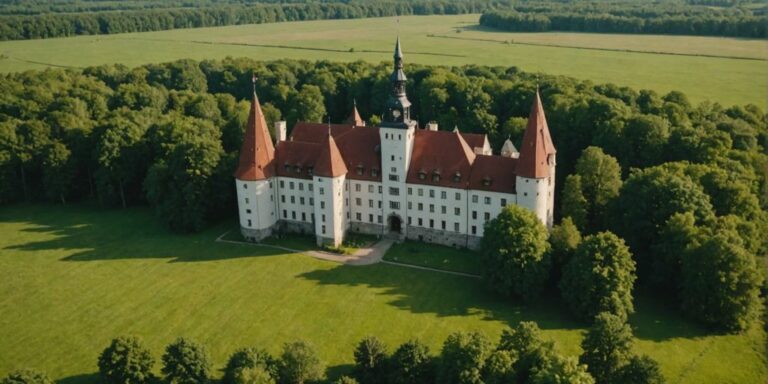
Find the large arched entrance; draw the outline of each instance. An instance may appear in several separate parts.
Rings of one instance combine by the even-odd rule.
[[[399,234],[402,233],[402,222],[401,218],[397,215],[393,214],[388,217],[388,228],[390,233],[395,233]]]

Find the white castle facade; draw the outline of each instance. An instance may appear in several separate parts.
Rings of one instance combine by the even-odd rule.
[[[555,153],[540,98],[537,92],[519,153],[508,139],[498,155],[493,155],[486,135],[441,131],[432,122],[422,129],[410,116],[410,103],[406,97],[402,55],[398,38],[394,54],[395,67],[390,79],[392,88],[380,127],[366,126],[355,108],[345,124],[297,123],[287,138],[285,122],[277,122],[275,129],[277,138],[273,145],[258,99],[254,94],[238,168],[235,173],[241,233],[249,240],[259,241],[280,231],[315,234],[318,244],[340,245],[349,231],[437,243],[459,247],[477,248],[483,235],[483,224],[498,215],[505,205],[514,204],[530,209],[548,226],[552,225],[554,201]]]

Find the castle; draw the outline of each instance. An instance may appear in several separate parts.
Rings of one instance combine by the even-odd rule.
[[[255,91],[253,98],[238,167],[235,173],[240,226],[243,236],[252,241],[259,241],[279,231],[315,234],[318,244],[340,245],[349,231],[417,240],[476,249],[483,235],[484,223],[497,216],[506,204],[516,204],[532,211],[550,228],[553,220],[555,165],[555,152],[538,92],[531,110],[520,151],[507,139],[498,155],[493,155],[486,135],[440,131],[434,122],[421,129],[411,117],[411,105],[406,94],[406,76],[403,70],[403,57],[398,36],[394,54],[394,69],[390,77],[391,90],[380,127],[366,126],[355,107],[345,124],[296,123],[287,139],[285,122],[276,122],[276,145],[272,140]]]

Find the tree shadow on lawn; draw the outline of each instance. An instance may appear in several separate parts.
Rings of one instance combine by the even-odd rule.
[[[82,383],[90,384],[94,384],[99,383],[99,373],[90,373],[88,374],[82,374],[70,376],[59,379],[55,381],[58,384],[84,384]]]
[[[380,295],[391,297],[387,304],[415,313],[432,313],[442,317],[479,315],[483,320],[498,321],[512,327],[523,321],[534,321],[544,330],[586,330],[590,325],[576,320],[556,292],[547,292],[538,301],[528,304],[490,292],[479,279],[470,278],[383,264],[363,267],[340,266],[331,269],[315,270],[298,275],[299,278],[314,281],[321,285],[331,285],[364,286],[372,289]],[[676,310],[668,307],[648,296],[641,296],[635,298],[636,312],[629,320],[637,339],[662,341],[674,338],[697,338],[711,335],[707,330],[682,318]]]
[[[16,218],[6,210],[0,217],[0,222],[15,223],[23,223],[27,226],[20,231],[23,233],[40,233],[43,240],[34,239],[22,244],[12,244],[1,249],[28,251],[32,252],[58,250],[70,251],[61,261],[123,260],[128,259],[169,259],[169,262],[185,262],[216,261],[238,258],[283,255],[285,251],[267,247],[261,247],[250,244],[238,244],[215,242],[214,240],[225,231],[232,228],[231,220],[220,222],[199,233],[193,234],[180,234],[172,232],[166,227],[146,208],[131,208],[124,210],[104,210],[81,205],[70,207],[39,205],[24,205],[25,211]]]

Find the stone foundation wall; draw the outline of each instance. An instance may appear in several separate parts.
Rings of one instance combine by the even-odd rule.
[[[273,231],[273,227],[268,228],[259,230],[250,228],[240,227],[240,231],[245,240],[255,242],[259,242],[265,238],[271,236]]]
[[[383,235],[385,230],[384,226],[380,224],[369,223],[357,222],[351,222],[348,231],[357,233],[375,235]]]
[[[294,233],[311,235],[314,234],[314,227],[312,223],[298,221],[284,220],[279,220],[278,224],[280,231],[288,233]]]
[[[468,247],[468,236],[464,234],[440,230],[411,226],[407,226],[407,238],[409,239],[450,246],[453,247]]]
[[[479,250],[482,238],[482,237],[467,235],[467,248],[471,249],[472,250]]]

